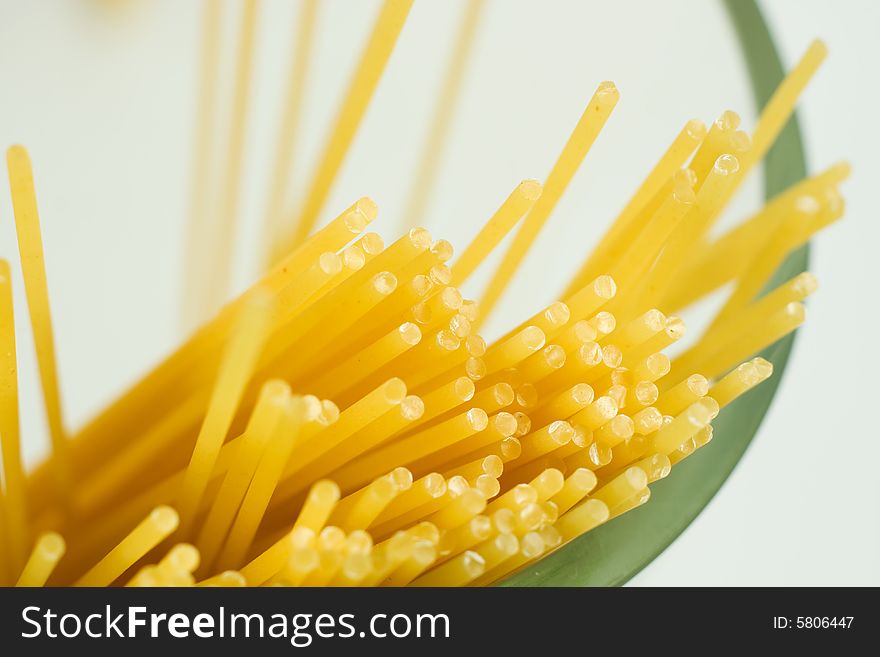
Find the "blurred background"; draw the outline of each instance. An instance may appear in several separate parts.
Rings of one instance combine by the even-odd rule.
[[[70,424],[77,427],[181,342],[181,283],[192,271],[185,245],[201,29],[202,3],[165,0],[0,0],[0,145],[26,144],[34,162],[65,412]],[[880,5],[862,1],[766,0],[759,2],[786,64],[792,64],[815,36],[826,40],[831,54],[805,94],[798,110],[811,173],[846,158],[855,172],[843,188],[847,217],[814,240],[811,269],[821,280],[776,398],[751,448],[715,499],[681,537],[631,583],[639,585],[880,585],[880,491],[876,483],[880,436],[869,416],[877,391],[878,339],[876,244],[880,243],[876,203],[878,89],[865,74],[880,55],[875,29],[880,22]],[[687,118],[711,121],[727,108],[738,111],[750,130],[756,114],[741,50],[722,2],[689,0],[601,2],[574,0],[488,0],[427,210],[416,223],[462,247],[522,178],[544,178],[598,82],[613,79],[621,91],[621,101],[484,332],[490,339],[552,300]],[[326,221],[365,194],[381,207],[375,229],[390,242],[409,224],[404,214],[428,126],[465,5],[462,0],[417,0],[319,221]],[[259,274],[261,229],[299,14],[298,2],[262,0],[258,20],[232,276],[237,292]],[[321,0],[286,208],[295,212],[378,9],[378,0]],[[33,465],[48,444],[20,276],[15,282],[26,460]],[[217,153],[223,153],[241,1],[224,2]],[[0,184],[0,255],[15,264],[18,258],[8,188]],[[755,172],[721,221],[723,228],[762,204],[761,177]],[[464,290],[474,297],[487,278],[477,275]]]

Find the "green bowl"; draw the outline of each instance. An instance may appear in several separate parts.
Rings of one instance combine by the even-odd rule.
[[[712,442],[678,466],[669,477],[653,485],[651,499],[647,504],[573,541],[556,552],[501,582],[501,586],[613,586],[625,583],[647,565],[678,537],[713,497],[736,466],[760,426],[779,385],[794,342],[793,333],[760,354],[774,364],[774,376],[727,407],[714,422],[715,436]],[[767,26],[754,0],[724,0],[742,47],[757,105],[763,107],[785,74]],[[770,198],[805,176],[806,168],[798,120],[793,116],[766,157],[764,171],[765,198]],[[789,256],[770,282],[774,286],[806,270],[809,251],[808,244]]]

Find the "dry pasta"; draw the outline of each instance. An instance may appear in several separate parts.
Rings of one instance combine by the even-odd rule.
[[[455,260],[450,244],[417,227],[388,244],[367,229],[379,210],[369,198],[360,199],[315,233],[314,224],[406,19],[412,0],[387,0],[364,51],[295,223],[279,223],[293,147],[280,147],[266,205],[266,256],[275,264],[239,298],[230,301],[163,362],[82,428],[69,434],[62,414],[33,172],[24,147],[9,148],[7,161],[24,283],[53,451],[44,464],[29,474],[21,466],[11,278],[19,273],[0,262],[0,430],[3,466],[0,502],[0,583],[21,585],[376,586],[490,585],[630,509],[649,503],[651,485],[712,439],[712,421],[722,409],[772,375],[772,365],[754,354],[801,325],[805,298],[817,288],[814,276],[805,273],[761,296],[760,292],[784,256],[843,214],[838,186],[849,170],[840,164],[771,200],[761,213],[716,239],[708,231],[749,170],[766,154],[826,51],[815,42],[772,98],[751,136],[728,111],[707,130],[702,121],[689,121],[573,276],[563,296],[491,343],[476,332],[497,302],[619,100],[613,83],[601,82],[545,181],[522,181]],[[231,249],[257,7],[247,2],[241,26],[229,151],[225,157],[219,254],[228,260]],[[731,281],[734,289],[706,332],[685,351],[671,358],[665,351],[685,334],[678,310]],[[442,140],[480,14],[480,1],[467,10],[430,144]],[[207,124],[216,90],[218,4],[206,3],[199,112]],[[206,132],[196,135],[191,232],[204,231],[208,177],[202,172],[214,151]],[[464,299],[459,288],[512,230],[514,234],[480,299]],[[187,287],[188,299],[205,291],[205,278],[220,282],[207,304],[215,307],[225,290],[222,262],[200,263]],[[429,196],[432,165],[426,162],[410,204],[416,214]],[[294,140],[298,99],[290,95],[282,142]],[[301,89],[307,70],[302,62],[291,70],[291,90]],[[304,24],[315,21],[316,3],[305,2]],[[298,47],[299,61],[308,61],[309,42]]]

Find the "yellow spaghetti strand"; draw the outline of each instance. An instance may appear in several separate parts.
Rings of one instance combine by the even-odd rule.
[[[4,485],[4,517],[0,516],[0,520],[4,535],[2,541],[7,550],[3,567],[7,566],[17,573],[25,563],[29,534],[24,471],[21,456],[16,349],[10,266],[5,260],[0,259],[0,452],[2,456],[2,478]]]
[[[278,481],[296,443],[303,423],[309,419],[308,405],[302,397],[290,398],[270,441],[254,474],[230,532],[218,560],[219,567],[224,570],[240,565],[252,542]]]
[[[55,566],[63,556],[66,550],[65,540],[58,534],[54,532],[48,532],[39,536],[28,560],[16,584],[17,587],[40,587],[45,585]]]
[[[75,586],[88,587],[109,586],[137,561],[155,547],[178,527],[179,517],[173,508],[162,506],[155,509],[124,538],[97,564],[76,581]]]
[[[272,306],[265,297],[258,295],[252,298],[244,308],[222,360],[206,414],[181,486],[179,497],[182,536],[187,536],[190,531],[222,445],[233,419],[234,414],[255,366],[264,341]]]
[[[302,0],[297,17],[297,30],[288,79],[285,86],[286,92],[282,108],[281,120],[268,194],[267,206],[264,217],[263,238],[263,253],[268,265],[278,261],[286,254],[276,252],[275,246],[278,242],[278,222],[282,215],[295,152],[299,137],[299,131],[305,86],[311,58],[316,30],[318,0]]]
[[[535,203],[541,196],[544,187],[537,180],[525,180],[519,184],[482,228],[456,261],[452,269],[452,283],[458,287],[463,284],[491,251],[498,245],[522,217],[531,210]]]
[[[206,288],[202,290],[199,299],[203,302],[202,316],[207,316],[216,311],[226,299],[231,281],[231,267],[241,184],[252,69],[252,62],[256,39],[256,30],[259,0],[245,0],[237,50],[228,147],[224,161],[225,165],[219,207],[211,241],[213,245]]]
[[[62,506],[66,506],[67,494],[71,480],[68,440],[65,430],[59,390],[57,366],[41,233],[31,163],[27,151],[21,146],[11,146],[7,152],[7,165],[24,283],[52,447],[52,461],[58,498]]]
[[[210,272],[206,263],[209,253],[202,243],[209,231],[209,190],[213,145],[211,136],[215,123],[215,106],[217,89],[221,23],[223,3],[212,0],[203,0],[202,31],[195,118],[193,156],[191,166],[190,194],[187,218],[186,247],[184,252],[187,257],[186,277],[183,284],[181,315],[184,330],[188,332],[196,326],[201,317],[197,314],[201,309],[199,297],[209,284]]]
[[[280,240],[282,253],[302,243],[311,232],[315,224],[338,171],[341,166],[396,43],[414,0],[385,0],[383,6],[341,105],[332,130],[315,171],[305,202],[289,238]]]
[[[211,566],[224,541],[254,474],[290,397],[290,387],[282,381],[274,380],[263,385],[261,393],[244,435],[236,447],[235,456],[200,531],[196,544],[201,554],[202,566],[206,568]]]
[[[658,192],[694,151],[706,136],[706,125],[701,121],[695,119],[687,122],[676,138],[654,167],[636,192],[570,282],[565,292],[567,297],[583,287],[587,282],[608,271],[621,252],[621,246],[626,244],[632,237],[630,228],[636,216]]]
[[[452,48],[449,64],[444,76],[437,103],[430,121],[428,131],[408,200],[405,205],[404,217],[410,228],[422,222],[431,197],[443,156],[458,99],[464,82],[466,68],[472,52],[481,17],[485,4],[484,0],[468,0],[461,19],[461,23]]]
[[[787,122],[800,95],[827,55],[827,48],[821,40],[815,40],[809,47],[798,63],[788,74],[773,94],[763,109],[752,136],[752,148],[746,162],[747,169],[763,158]]]
[[[603,82],[599,86],[579,120],[545,182],[542,194],[526,217],[490,281],[480,301],[483,321],[489,316],[541,229],[544,225],[609,117],[619,98],[619,92],[612,82]],[[476,327],[482,325],[478,320]]]

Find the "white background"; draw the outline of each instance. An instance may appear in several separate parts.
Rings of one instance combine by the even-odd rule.
[[[78,426],[179,342],[180,281],[187,275],[182,241],[190,158],[200,2],[79,0],[30,3],[1,0],[0,7],[0,144],[25,143],[33,156],[37,182],[67,424]],[[880,240],[877,215],[877,91],[873,73],[880,52],[874,32],[880,21],[880,5],[868,1],[772,0],[761,3],[787,64],[794,61],[816,35],[826,39],[832,54],[803,98],[801,117],[812,172],[847,158],[856,174],[844,187],[848,217],[815,240],[812,269],[821,281],[778,395],[755,441],[717,497],[681,538],[632,582],[644,585],[679,584],[880,584],[880,488],[875,474],[880,463],[880,438],[873,405],[878,392],[876,245]],[[489,336],[551,300],[669,140],[689,117],[711,120],[727,107],[738,110],[749,128],[755,118],[742,58],[721,3],[692,0],[608,2],[493,0],[483,21],[430,212],[420,223],[461,246],[522,177],[543,178],[597,83],[612,78],[621,90],[621,103],[575,179],[488,328]],[[378,229],[390,240],[401,229],[406,193],[463,3],[446,0],[418,0],[323,215],[323,220],[366,193],[381,207]],[[260,20],[235,275],[238,290],[256,273],[258,230],[296,19],[295,2],[265,2]],[[294,209],[378,3],[331,0],[323,3],[290,202]],[[15,287],[26,453],[31,464],[45,449],[46,437],[20,279]],[[18,265],[6,185],[0,185],[0,255]],[[734,221],[759,204],[761,184],[754,174],[723,221]],[[226,3],[231,28],[240,5]],[[224,37],[227,57],[233,50],[233,31]]]

